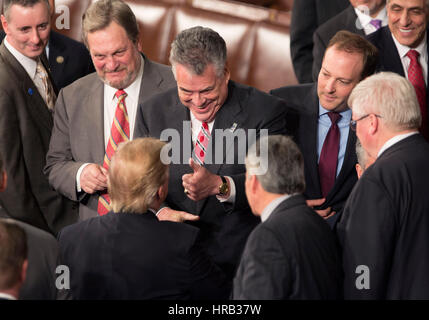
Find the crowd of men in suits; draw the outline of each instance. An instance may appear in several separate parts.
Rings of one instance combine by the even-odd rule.
[[[180,31],[171,45],[170,67],[152,61],[138,50],[139,32],[137,21],[130,7],[121,0],[100,0],[90,5],[82,19],[83,45],[50,31],[51,4],[46,0],[5,0],[1,20],[5,35],[0,48],[0,276],[0,299],[286,299],[429,299],[429,249],[429,198],[424,195],[429,173],[425,165],[429,158],[427,106],[428,56],[426,16],[429,12],[429,0],[370,0],[330,1],[332,12],[318,1],[298,1],[294,9],[291,48],[298,77],[305,84],[274,89],[268,94],[230,79],[225,40],[214,30],[199,26]],[[54,276],[57,263],[70,269],[70,285],[59,288]],[[304,2],[314,13],[307,25],[297,25]],[[179,157],[170,156],[179,149]]]

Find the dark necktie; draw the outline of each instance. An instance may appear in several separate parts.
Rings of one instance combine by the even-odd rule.
[[[328,132],[324,142],[320,156],[319,165],[319,176],[321,189],[323,197],[326,197],[333,186],[335,182],[337,168],[339,147],[340,137],[340,132],[337,123],[340,120],[341,116],[339,113],[329,112],[328,115],[331,121],[331,126]]]
[[[376,30],[380,29],[382,24],[382,20],[376,19],[374,19],[370,21],[370,24],[374,26],[376,29]]]
[[[424,137],[429,141],[429,133],[427,113],[426,98],[426,87],[422,68],[418,60],[420,54],[415,50],[410,50],[406,55],[410,60],[410,64],[408,70],[408,80],[411,82],[415,89],[420,108],[422,119],[422,124],[420,130]]]

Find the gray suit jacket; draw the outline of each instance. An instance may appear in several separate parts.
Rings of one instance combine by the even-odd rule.
[[[69,85],[61,91],[57,100],[53,132],[46,163],[45,172],[49,177],[50,184],[63,195],[70,199],[80,201],[79,212],[79,220],[84,220],[91,217],[97,216],[98,193],[90,195],[83,192],[77,194],[76,183],[76,174],[81,165],[85,163],[96,163],[102,165],[105,152],[104,140],[104,85],[95,72]],[[140,90],[139,103],[142,103],[153,94],[158,93],[176,84],[170,67],[153,62],[145,57],[144,72]]]
[[[5,168],[8,175],[8,185],[6,190],[0,194],[0,205],[5,211],[9,217],[20,220],[52,233],[56,233],[64,226],[73,222],[77,216],[77,208],[72,202],[64,198],[52,189],[43,171],[53,124],[53,118],[44,101],[33,82],[25,70],[2,43],[0,49],[0,153],[4,161]]]
[[[350,5],[349,7],[320,26],[317,29],[313,35],[313,41],[314,45],[313,50],[313,65],[312,69],[313,75],[313,81],[317,82],[319,71],[320,71],[324,54],[330,40],[338,31],[342,30],[346,30],[360,35],[365,37],[364,29],[358,29],[356,25],[358,17],[355,11],[353,6]]]

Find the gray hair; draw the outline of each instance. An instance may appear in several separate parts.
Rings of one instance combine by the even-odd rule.
[[[353,90],[348,100],[348,104],[356,114],[361,115],[372,113],[379,115],[383,120],[387,127],[396,132],[406,130],[419,129],[421,122],[421,114],[414,87],[407,79],[395,73],[389,72],[382,72],[369,77],[358,84]]]
[[[227,54],[226,44],[223,38],[216,32],[209,28],[198,26],[184,30],[177,35],[171,46],[170,57],[169,59],[172,66],[173,73],[175,76],[175,64],[178,63],[189,68],[197,75],[201,75],[209,64],[213,64],[215,68],[218,77],[222,77],[225,69]]]
[[[246,169],[249,174],[252,170],[253,165],[256,164],[261,157],[261,150],[260,146],[264,143],[268,143],[268,155],[264,158],[268,159],[267,171],[263,174],[256,176],[261,185],[265,191],[278,194],[286,194],[303,193],[305,189],[304,162],[302,154],[293,140],[289,137],[281,135],[263,136],[254,144],[250,147],[246,158]]]
[[[3,14],[8,22],[9,19],[10,9],[13,5],[17,5],[25,7],[32,7],[38,3],[43,2],[47,4],[48,11],[49,13],[50,7],[48,0],[3,0]]]
[[[91,4],[83,15],[82,22],[82,27],[83,41],[88,48],[87,38],[89,33],[105,29],[113,22],[115,22],[120,26],[124,28],[129,39],[136,44],[139,38],[139,30],[136,18],[130,7],[124,2],[120,0],[100,0]]]

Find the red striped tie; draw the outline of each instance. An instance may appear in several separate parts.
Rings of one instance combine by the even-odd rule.
[[[125,99],[127,95],[124,90],[118,90],[115,95],[118,99],[118,103],[116,108],[115,115],[111,128],[111,134],[106,148],[103,166],[105,169],[109,169],[110,161],[116,150],[118,145],[122,142],[129,141],[130,132],[129,125],[129,121],[126,107],[125,103]],[[104,215],[110,211],[110,198],[106,189],[106,191],[100,194],[98,205],[98,215]]]
[[[199,133],[197,139],[194,150],[194,159],[198,162],[199,166],[204,164],[205,154],[206,154],[209,141],[210,137],[210,133],[208,125],[206,122],[203,122]]]

